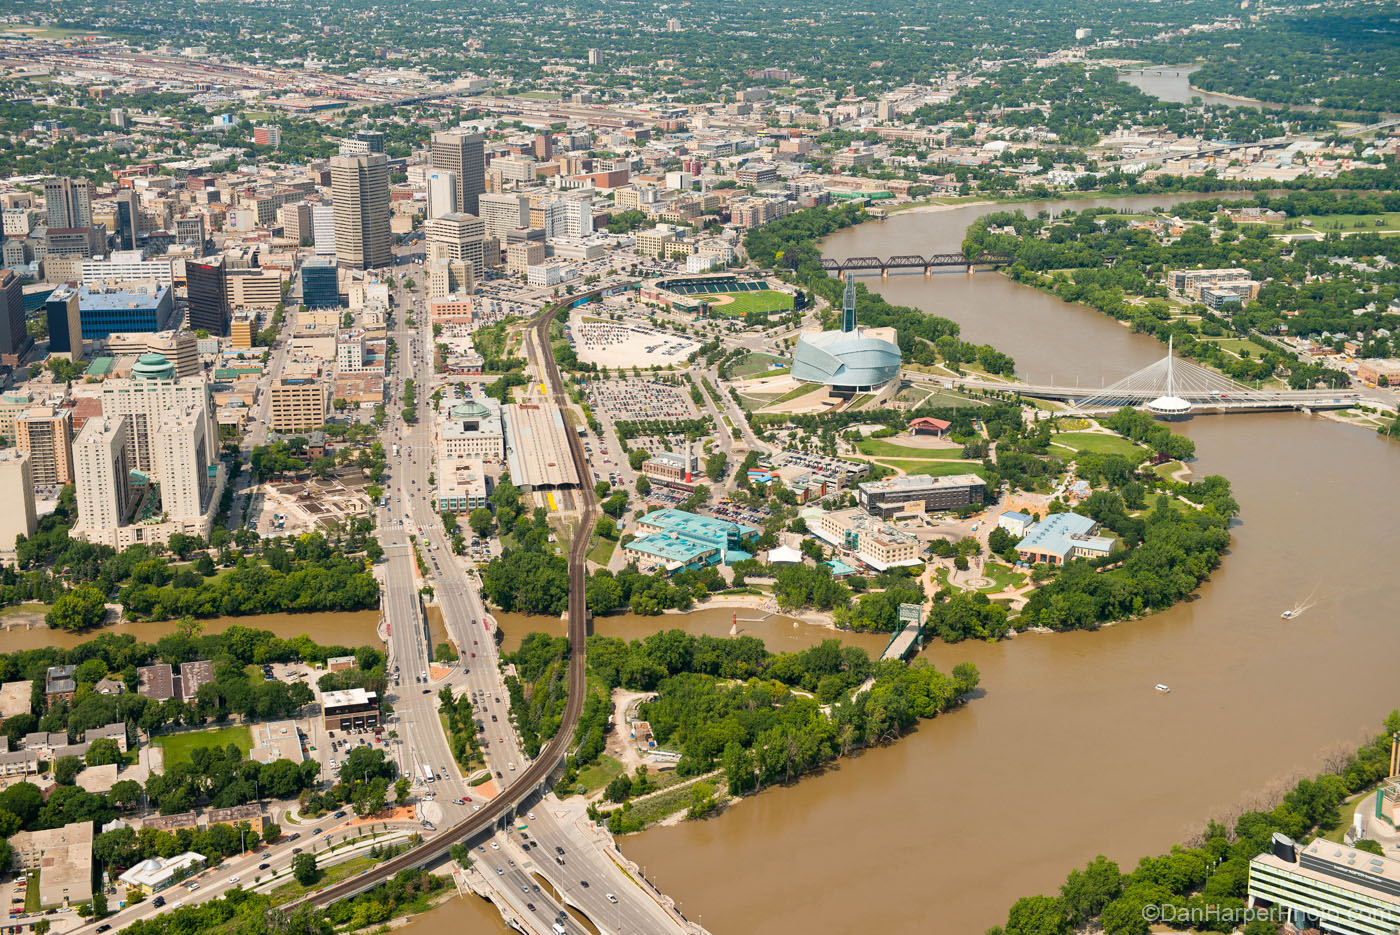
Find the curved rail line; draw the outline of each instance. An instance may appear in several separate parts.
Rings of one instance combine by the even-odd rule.
[[[400,870],[422,867],[444,856],[452,846],[489,829],[494,823],[537,792],[566,757],[582,707],[585,691],[586,604],[585,599],[586,569],[585,559],[593,525],[597,517],[597,500],[592,486],[581,482],[579,492],[583,509],[579,528],[573,536],[568,561],[570,582],[568,616],[569,653],[569,692],[559,731],[515,782],[470,817],[414,849],[383,862],[364,873],[312,893],[280,908],[291,910],[303,904],[322,906],[359,894],[396,875]],[[531,323],[554,398],[565,400],[563,384],[549,339],[549,328],[560,311],[573,304],[606,291],[601,288],[567,297],[546,309]],[[576,432],[569,432],[570,449],[580,478],[589,477],[582,442]]]

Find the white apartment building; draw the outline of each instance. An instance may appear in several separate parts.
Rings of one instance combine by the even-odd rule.
[[[155,427],[171,413],[195,408],[205,424],[203,434],[205,449],[203,456],[206,464],[214,463],[217,455],[212,420],[213,407],[207,382],[202,375],[176,378],[173,366],[160,354],[146,354],[133,369],[133,378],[123,380],[109,379],[102,384],[103,414],[110,418],[122,415],[130,416],[126,443],[130,468],[157,475],[159,469],[154,449]]]
[[[527,282],[529,286],[546,287],[552,287],[576,278],[578,274],[576,268],[572,264],[556,262],[528,266],[527,271]]]
[[[130,463],[128,459],[130,417],[121,414],[89,418],[73,444],[78,517],[73,533],[80,538],[87,538],[88,534],[118,527],[125,522],[131,506],[132,489],[129,482]]]
[[[341,333],[337,336],[336,345],[336,363],[338,373],[350,373],[361,372],[365,370],[365,333],[359,329]]]
[[[312,206],[312,228],[315,254],[319,256],[332,256],[336,255],[334,212],[333,206],[328,204],[319,204]]]
[[[112,252],[109,260],[84,260],[80,266],[82,282],[89,285],[117,282],[134,282],[153,281],[162,286],[172,286],[174,278],[171,258],[143,260],[142,250]]]
[[[14,448],[0,449],[0,490],[17,492],[16,501],[8,508],[0,511],[0,555],[15,552],[16,537],[20,535],[33,536],[37,528],[37,519],[34,499],[32,474],[28,453]]]
[[[208,505],[208,494],[212,487],[210,463],[205,454],[209,449],[205,436],[206,423],[197,407],[190,406],[181,411],[166,413],[156,431],[154,444],[163,512],[174,518],[199,517]]]

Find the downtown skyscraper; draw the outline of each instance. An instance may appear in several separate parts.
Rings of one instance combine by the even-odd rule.
[[[331,177],[334,214],[335,248],[338,265],[354,269],[370,269],[389,265],[392,261],[390,226],[389,177],[387,158],[384,154],[365,154],[337,156],[331,158]]]
[[[445,131],[433,133],[431,145],[432,169],[454,173],[456,177],[457,196],[455,210],[459,212],[479,216],[478,197],[485,192],[485,174],[484,137],[480,134],[471,134],[458,131]]]

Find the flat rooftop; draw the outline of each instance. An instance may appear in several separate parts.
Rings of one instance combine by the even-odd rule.
[[[969,473],[936,477],[928,475],[907,475],[889,478],[883,480],[863,482],[858,486],[861,490],[873,494],[901,491],[944,488],[956,488],[986,484],[982,477]]]

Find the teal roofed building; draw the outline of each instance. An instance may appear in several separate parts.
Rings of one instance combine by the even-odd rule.
[[[141,380],[170,380],[175,378],[175,369],[165,356],[158,353],[147,353],[141,355],[132,367],[131,378]]]
[[[752,557],[751,550],[761,531],[754,527],[673,509],[664,509],[651,512],[638,520],[638,527],[642,534],[624,547],[624,555],[641,568],[662,568],[671,573],[721,564],[730,564]]]

